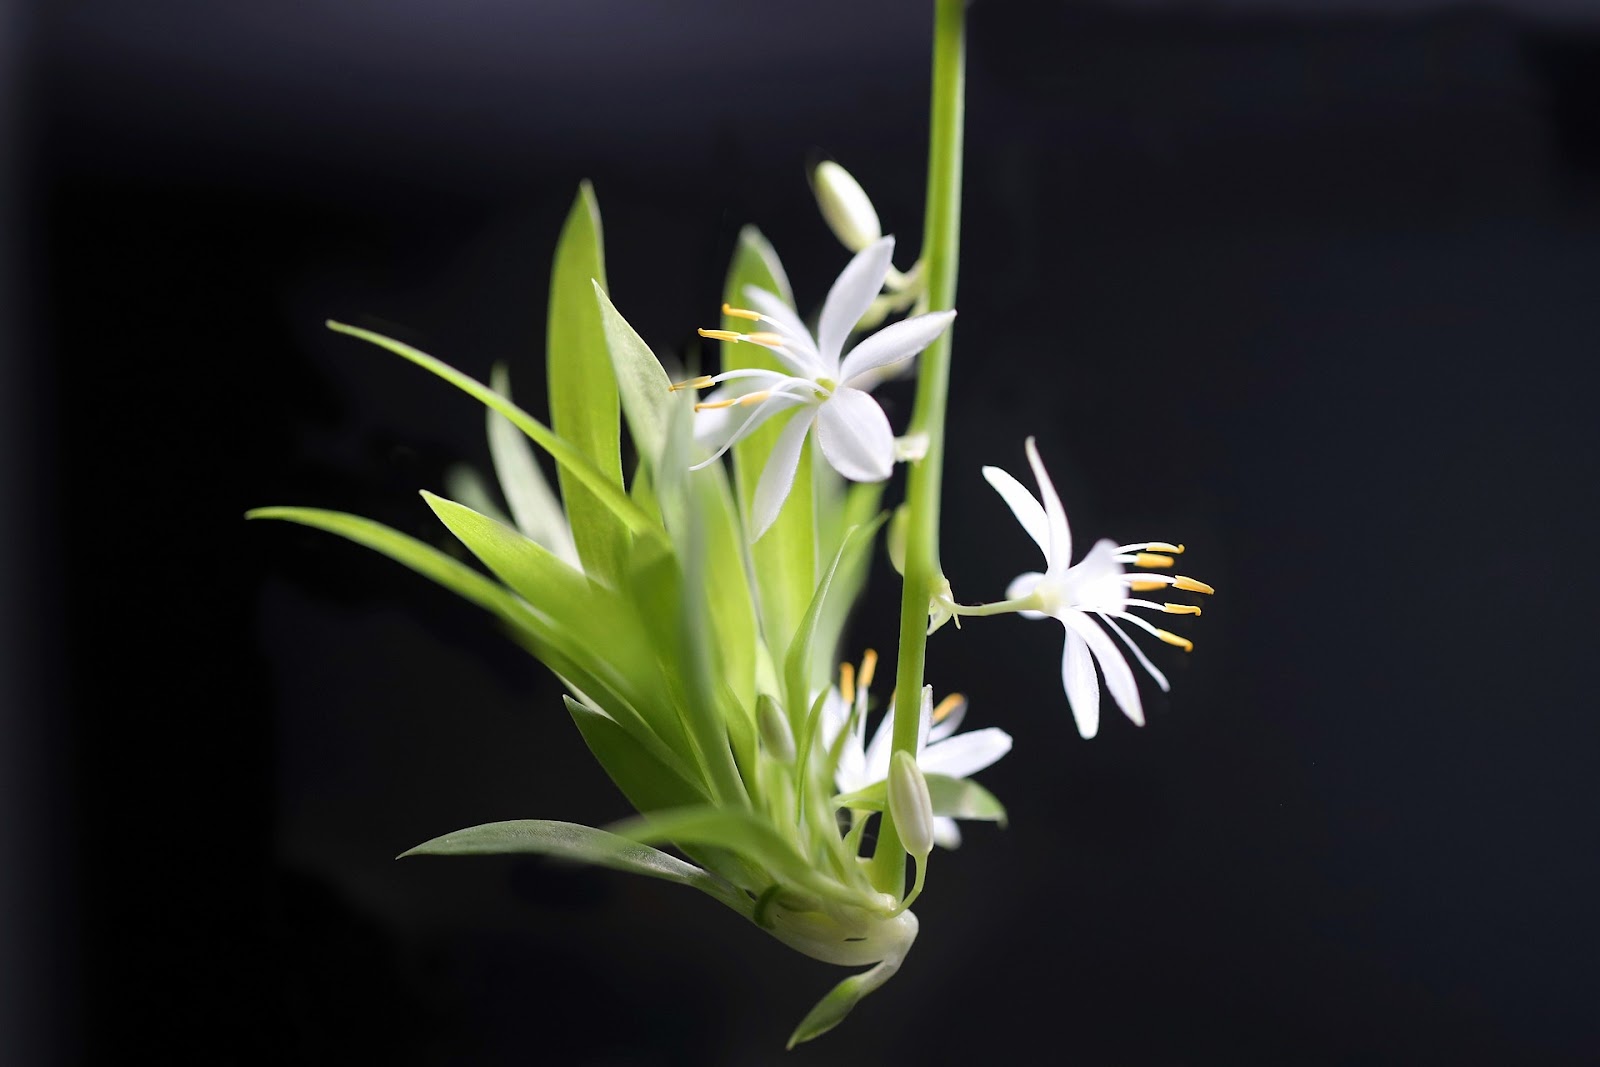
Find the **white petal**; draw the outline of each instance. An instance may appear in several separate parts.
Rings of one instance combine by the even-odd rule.
[[[817,349],[825,372],[832,371],[828,376],[836,378],[843,344],[879,293],[890,266],[894,245],[894,237],[884,237],[857,254],[840,274],[831,288],[821,311],[817,336]]]
[[[793,415],[776,440],[757,485],[751,510],[752,542],[759,539],[770,527],[775,520],[792,487],[803,447],[813,419],[811,410],[803,410]]]
[[[818,356],[811,333],[797,313],[780,297],[766,290],[753,286],[745,286],[744,295],[752,308],[764,316],[773,327],[790,341],[786,348],[804,364],[804,368],[796,371],[810,378],[822,373],[824,369]]]
[[[884,411],[869,394],[853,388],[840,387],[818,408],[818,438],[827,461],[845,478],[859,482],[883,481],[892,473],[894,461],[894,436]]]
[[[1170,685],[1164,673],[1157,669],[1147,656],[1137,645],[1129,635],[1109,616],[1102,614],[1101,617],[1112,631],[1117,635],[1157,683],[1163,692],[1170,692]]]
[[[865,751],[865,766],[869,781],[878,781],[887,778],[892,746],[892,726],[894,707],[892,703],[884,714]]]
[[[1068,611],[1062,621],[1087,642],[1105,677],[1106,686],[1113,699],[1129,719],[1137,725],[1144,725],[1144,716],[1136,682],[1126,659],[1102,629],[1085,614]]]
[[[691,470],[698,470],[717,460],[732,446],[742,440],[771,417],[785,410],[805,403],[804,399],[785,393],[775,393],[750,410],[741,406],[725,409],[708,409],[696,413],[696,440],[703,445],[715,449],[709,457],[693,465]],[[750,413],[742,419],[735,415],[729,417],[728,413],[746,411]],[[723,399],[723,390],[718,390],[709,395],[718,399]]]
[[[965,778],[992,765],[1011,750],[1013,741],[1009,734],[998,728],[991,727],[958,735],[929,746],[918,761],[926,774],[940,774],[955,778]]]
[[[1018,599],[1025,596],[1034,591],[1045,578],[1044,574],[1037,572],[1025,572],[1013,580],[1008,586],[1006,592],[1006,599],[1011,600]],[[1038,619],[1047,617],[1043,612],[1028,610],[1022,610],[1017,613],[1027,619]]]
[[[1071,550],[1071,535],[1066,516],[1054,487],[1041,461],[1034,439],[1030,437],[1024,442],[1029,460],[1039,486],[1041,498],[1048,521],[1050,547],[1046,549],[1048,574],[1055,575],[1063,574],[1070,564]]]
[[[1066,591],[1067,603],[1082,610],[1121,611],[1127,600],[1128,587],[1124,580],[1125,568],[1117,558],[1115,543],[1108,539],[1100,539],[1079,563],[1069,568],[1062,579]]]
[[[998,467],[986,466],[982,468],[983,476],[1008,505],[1023,528],[1048,558],[1050,550],[1049,537],[1049,523],[1044,509],[1037,499],[1009,473]]]
[[[819,725],[822,746],[826,749],[831,747],[848,720],[849,708],[836,688],[830,688],[823,700]]]
[[[935,843],[943,848],[952,850],[959,847],[962,839],[960,830],[955,820],[949,816],[935,816],[933,820],[933,835]]]
[[[877,384],[876,378],[869,383],[854,381],[859,375],[898,363],[920,353],[946,330],[956,313],[952,310],[920,315],[892,324],[864,339],[844,357],[839,369],[840,384],[856,384],[864,389]]]
[[[1066,631],[1062,665],[1063,686],[1072,712],[1081,736],[1086,739],[1093,738],[1097,733],[1099,721],[1099,687],[1092,656],[1087,643],[1062,619]]]

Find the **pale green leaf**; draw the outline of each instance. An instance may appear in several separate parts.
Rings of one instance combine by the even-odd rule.
[[[751,560],[759,594],[762,632],[774,660],[783,659],[814,591],[818,561],[814,508],[814,442],[807,439],[791,493],[771,528],[751,546]],[[745,306],[744,288],[750,284],[774,293],[793,305],[788,281],[772,247],[755,227],[745,227],[740,233],[725,285],[724,300],[735,307]],[[732,448],[741,515],[748,517],[755,491],[768,456],[786,420],[773,419]],[[722,370],[752,367],[787,372],[768,351],[755,344],[724,342],[721,347]],[[724,328],[742,331],[750,325],[747,320],[725,319]]]
[[[598,282],[593,287],[593,297],[598,304],[605,343],[609,352],[622,405],[638,454],[652,465],[659,463],[666,443],[667,429],[674,398],[670,380],[659,361],[644,341],[616,309]]]
[[[659,524],[636,505],[622,489],[571,444],[510,401],[482,383],[414,347],[371,331],[330,320],[326,323],[329,329],[367,341],[422,367],[510,419],[514,425],[553,457],[560,467],[586,486],[618,519],[637,535],[659,540],[665,538]]]
[[[748,917],[753,909],[748,899],[724,881],[690,863],[649,846],[603,830],[579,824],[547,820],[511,820],[470,827],[429,840],[401,854],[400,858],[425,855],[443,856],[533,854],[594,865],[668,881],[698,889]]]
[[[838,983],[804,1018],[789,1038],[787,1048],[791,1050],[797,1045],[814,1039],[829,1031],[845,1019],[860,1000],[880,987],[897,972],[900,960],[883,960],[868,970],[851,976]]]
[[[547,310],[547,365],[552,429],[589,460],[612,486],[621,488],[620,422],[617,387],[593,293],[595,286],[605,287],[604,256],[599,212],[591,186],[583,182],[565,221],[554,257]],[[612,510],[573,470],[557,470],[574,541],[588,573],[608,578],[616,575],[627,550],[627,537],[613,519]]]
[[[503,415],[489,407],[486,412],[488,442],[492,460],[501,489],[516,525],[522,532],[569,564],[580,567],[580,560],[563,507],[541,469],[527,437]],[[509,373],[504,364],[496,364],[491,371],[491,387],[508,400],[512,400]]]

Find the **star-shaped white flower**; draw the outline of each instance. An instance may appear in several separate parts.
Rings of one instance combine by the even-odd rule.
[[[719,340],[755,343],[771,351],[790,373],[759,369],[740,369],[694,379],[673,388],[731,383],[696,406],[705,415],[697,426],[697,437],[715,451],[695,469],[711,463],[766,420],[783,414],[789,419],[771,451],[751,505],[752,539],[758,538],[771,526],[792,486],[807,435],[814,423],[824,457],[844,478],[861,482],[881,481],[891,474],[896,454],[895,436],[881,407],[870,394],[888,369],[917,355],[945,331],[955,314],[953,310],[919,315],[897,322],[863,339],[847,354],[842,353],[846,340],[881,289],[891,265],[894,239],[886,236],[856,254],[832,286],[822,308],[815,338],[782,298],[753,286],[744,291],[754,310],[724,307],[726,315],[759,323],[766,329],[750,333],[702,329],[700,335]],[[727,417],[731,408],[751,408],[745,417]]]
[[[1065,628],[1062,674],[1064,688],[1079,731],[1087,739],[1098,731],[1100,699],[1096,662],[1115,703],[1135,725],[1143,725],[1145,715],[1130,664],[1095,619],[1113,631],[1164,692],[1170,688],[1166,679],[1115,620],[1130,622],[1166,643],[1192,650],[1189,640],[1155,627],[1129,611],[1130,607],[1174,614],[1201,614],[1198,606],[1131,599],[1128,593],[1168,588],[1211,594],[1211,586],[1184,576],[1124,571],[1126,566],[1170,568],[1183,546],[1160,541],[1121,545],[1100,539],[1076,565],[1071,565],[1071,533],[1060,500],[1038,454],[1034,439],[1028,438],[1025,448],[1043,500],[1042,504],[1010,474],[991,465],[982,472],[1046,556],[1046,571],[1024,573],[1011,582],[1007,595],[1026,618],[1056,618]]]
[[[840,793],[855,793],[888,779],[891,765],[894,705],[891,701],[869,743],[866,739],[868,688],[877,656],[869,651],[863,661],[860,684],[856,683],[850,663],[842,665],[840,687],[829,689],[821,713],[822,742],[829,752],[840,742],[835,782]],[[992,765],[1010,751],[1013,739],[1004,731],[993,727],[956,734],[968,710],[966,697],[953,693],[934,707],[930,687],[924,687],[916,751],[916,762],[923,773],[963,779]],[[954,818],[947,816],[933,817],[934,842],[949,850],[960,845],[961,833]]]

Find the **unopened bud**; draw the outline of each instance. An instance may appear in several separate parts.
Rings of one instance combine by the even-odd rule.
[[[934,846],[934,816],[927,782],[914,757],[907,751],[901,750],[894,753],[888,784],[888,806],[905,850],[920,862],[928,856]]]
[[[812,186],[821,212],[830,228],[843,245],[852,252],[860,252],[882,237],[881,227],[876,211],[864,190],[844,168],[831,161],[824,161],[814,170]]]
[[[797,754],[792,731],[785,715],[772,698],[764,694],[758,698],[757,711],[758,728],[763,745],[770,756],[782,763],[791,763]]]

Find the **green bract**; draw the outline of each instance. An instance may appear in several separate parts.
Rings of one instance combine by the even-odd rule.
[[[324,529],[381,552],[492,612],[566,685],[566,708],[593,755],[641,815],[608,831],[564,822],[520,820],[470,828],[426,842],[406,854],[541,853],[639,873],[696,887],[801,952],[833,964],[876,967],[839,985],[795,1031],[795,1042],[823,1033],[897,969],[916,933],[916,921],[897,896],[875,889],[857,852],[862,834],[848,831],[886,806],[882,787],[841,798],[835,786],[837,753],[825,747],[819,721],[845,619],[864,582],[877,529],[880,484],[846,485],[826,464],[803,461],[797,485],[769,533],[752,546],[744,516],[775,434],[763,428],[734,447],[734,478],[718,463],[694,472],[693,398],[672,390],[662,364],[614,306],[605,289],[598,207],[586,185],[573,206],[556,252],[549,311],[550,422],[548,428],[514,404],[503,367],[488,386],[399,341],[331,321],[330,328],[382,347],[425,368],[487,405],[494,467],[510,521],[479,488],[477,508],[424,491],[423,501],[493,578],[435,548],[364,518],[308,508],[263,508],[249,513]],[[788,296],[778,259],[762,236],[748,228],[740,237],[726,287],[731,293],[753,283]],[[992,797],[941,786],[961,814],[995,818]],[[560,498],[542,474],[529,442],[556,460]],[[631,479],[623,477],[623,425],[638,463]],[[752,358],[752,346],[729,346],[729,361]],[[672,844],[694,863],[659,852],[653,844]]]

